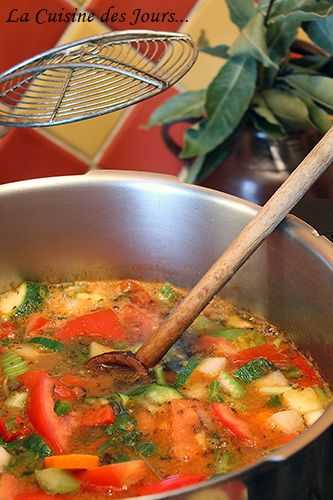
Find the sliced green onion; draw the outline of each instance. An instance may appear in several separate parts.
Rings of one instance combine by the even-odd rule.
[[[28,369],[28,365],[24,359],[14,352],[10,352],[8,351],[1,356],[0,360],[0,364],[6,377],[10,379],[15,378],[20,375],[24,374]]]
[[[150,442],[140,442],[136,447],[136,451],[140,454],[146,457],[148,457],[154,455],[156,451],[156,447],[154,443]]]
[[[167,282],[160,288],[159,293],[159,299],[163,301],[172,302],[173,302],[177,299],[177,295],[174,289],[170,283]]]
[[[28,342],[31,343],[36,344],[45,349],[57,352],[63,351],[64,347],[64,344],[54,339],[49,338],[45,337],[34,337]]]

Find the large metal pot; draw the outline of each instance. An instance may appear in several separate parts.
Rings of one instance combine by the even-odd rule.
[[[119,277],[133,277],[151,280],[168,280],[185,287],[192,286],[240,230],[256,213],[257,207],[234,197],[202,188],[184,185],[166,177],[141,174],[95,172],[86,176],[64,177],[20,182],[0,186],[0,269],[1,287],[5,288],[11,283],[26,279],[62,280]],[[300,347],[312,355],[329,382],[333,384],[333,246],[309,226],[294,217],[289,217],[252,257],[223,291],[223,295],[265,317],[287,331]],[[247,498],[251,500],[332,500],[333,478],[330,465],[332,446],[332,436],[329,429],[333,421],[332,406],[315,425],[289,444],[265,457],[254,465],[220,479],[213,479],[200,487],[174,493],[175,497],[190,500],[239,500]]]

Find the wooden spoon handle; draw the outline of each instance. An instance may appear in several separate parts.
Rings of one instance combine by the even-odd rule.
[[[161,360],[164,355],[206,306],[217,292],[228,282],[242,265],[285,217],[309,189],[312,185],[333,161],[333,127],[321,140],[270,199],[259,211],[255,218],[245,226],[238,236],[228,246],[223,255],[219,258],[168,318],[162,323],[160,327],[140,349],[137,353],[137,358],[147,367],[152,367]]]

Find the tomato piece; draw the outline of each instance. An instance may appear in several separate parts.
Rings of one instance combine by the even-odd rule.
[[[120,290],[124,293],[129,293],[131,301],[136,304],[140,306],[148,307],[152,302],[152,298],[147,290],[138,282],[134,280],[127,280],[122,282],[120,286]]]
[[[16,500],[16,496],[20,493],[20,483],[18,479],[14,476],[6,473],[1,476],[0,481],[0,500]]]
[[[255,347],[239,351],[232,357],[232,361],[235,367],[241,366],[254,359],[259,358],[264,358],[270,361],[279,367],[287,367],[290,363],[290,359],[287,354],[277,349],[274,345],[270,343],[266,343]]]
[[[201,425],[197,410],[198,406],[198,402],[182,399],[170,401],[171,415],[170,414],[171,425],[171,446],[173,455],[179,459],[189,459],[202,453],[202,449],[196,437],[196,432],[199,432]]]
[[[54,406],[53,393],[55,385],[55,380],[49,376],[46,372],[38,371],[25,373],[20,379],[29,388],[29,394],[27,408],[27,414],[32,425],[36,431],[45,441],[54,452],[59,454],[63,454],[67,448],[73,422],[70,416],[62,417],[58,417],[54,410]]]
[[[28,319],[25,326],[25,332],[26,336],[29,336],[36,333],[36,332],[41,330],[43,328],[50,323],[50,320],[38,314],[32,314]]]
[[[86,314],[67,321],[62,327],[60,327],[56,333],[56,337],[60,340],[65,341],[70,341],[80,336],[89,337],[101,337],[105,339],[115,340],[119,341],[124,339],[124,333],[120,322],[113,310],[109,309],[110,310],[102,310]]]
[[[161,493],[176,489],[181,488],[195,484],[203,481],[207,479],[207,477],[203,475],[195,474],[190,474],[182,475],[181,474],[177,475],[171,476],[161,481],[154,483],[149,484],[138,489],[138,495],[147,495]]]
[[[103,466],[85,471],[77,474],[78,479],[84,483],[95,486],[112,487],[121,488],[130,486],[142,480],[146,475],[148,471],[144,461],[142,460],[134,460],[131,461]]]
[[[238,438],[245,444],[249,446],[254,446],[255,444],[253,435],[247,423],[236,415],[230,407],[222,403],[212,403],[211,406],[212,414],[217,423],[227,428],[232,434]]]
[[[147,310],[134,304],[125,304],[119,312],[119,317],[122,324],[123,324],[127,334],[128,339],[133,342],[138,341],[143,341],[151,336],[154,329],[158,326],[159,322],[158,315]]]
[[[0,337],[1,341],[3,339],[9,338],[13,336],[15,332],[15,324],[9,321],[4,321],[0,323]]]
[[[6,442],[11,442],[29,435],[31,434],[31,429],[29,429],[25,422],[21,417],[17,416],[15,420],[15,430],[9,430],[6,425],[6,421],[4,419],[0,419],[0,437]]]
[[[103,425],[108,425],[113,423],[115,419],[115,415],[113,410],[111,406],[106,405],[104,406],[96,407],[85,411],[82,415],[80,421],[81,426],[87,427],[91,427]]]
[[[229,341],[221,337],[217,337],[205,335],[206,336],[201,336],[198,340],[198,350],[206,352],[213,352],[218,355],[223,355],[227,357],[233,356],[238,353],[238,349]]]
[[[85,392],[85,390],[81,387],[69,387],[61,382],[57,380],[56,382],[55,380],[54,395],[56,399],[71,401],[74,401],[79,399],[84,396]]]

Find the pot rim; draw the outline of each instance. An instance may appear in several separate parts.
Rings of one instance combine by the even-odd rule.
[[[34,192],[43,189],[49,189],[80,186],[94,186],[105,180],[114,183],[124,183],[132,186],[139,185],[144,189],[152,191],[157,183],[170,193],[179,192],[185,195],[195,194],[201,197],[211,199],[222,206],[226,204],[241,207],[249,216],[255,216],[260,207],[255,204],[229,194],[200,186],[184,184],[172,176],[137,171],[105,170],[93,170],[86,174],[26,180],[0,185],[0,202],[1,197],[28,191]],[[307,446],[328,429],[333,423],[333,402],[319,419],[309,428],[289,443],[268,454],[255,463],[219,477],[214,478],[195,485],[168,492],[169,498],[219,484],[237,480],[243,475],[247,475],[254,472],[261,467],[273,465],[289,458]],[[333,245],[326,237],[322,236],[311,226],[294,215],[288,215],[285,221],[280,224],[278,231],[285,231],[289,234],[293,234],[305,247],[309,248],[333,270]],[[139,498],[157,499],[165,498],[165,494],[157,494]]]

